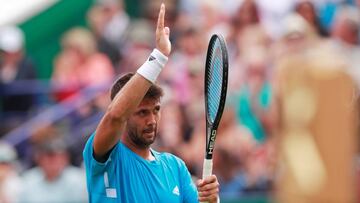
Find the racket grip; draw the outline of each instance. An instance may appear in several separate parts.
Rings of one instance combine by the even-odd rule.
[[[202,179],[206,178],[207,177],[212,175],[213,161],[212,159],[206,159],[205,157],[203,164],[203,172]],[[202,203],[209,203],[207,202],[199,202]]]
[[[203,168],[203,174],[202,179],[206,178],[207,177],[212,175],[213,161],[212,159],[204,159]]]

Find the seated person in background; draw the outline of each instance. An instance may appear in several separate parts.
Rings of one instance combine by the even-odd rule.
[[[272,88],[269,79],[266,74],[267,70],[267,63],[264,48],[254,47],[248,51],[249,55],[246,61],[246,79],[243,85],[238,92],[237,105],[236,107],[237,117],[241,125],[245,126],[250,131],[254,138],[258,143],[264,143],[267,139],[271,131],[273,125],[272,120],[272,116],[270,113],[270,109],[272,98]]]
[[[10,203],[17,202],[21,190],[22,184],[22,183],[17,170],[16,171],[16,166],[17,154],[14,148],[10,145],[4,142],[0,142],[0,202],[3,203]]]
[[[62,50],[55,60],[54,69],[51,79],[54,85],[61,89],[55,96],[56,100],[60,101],[77,94],[81,88],[88,87],[96,87],[111,82],[114,76],[114,70],[110,60],[106,55],[98,52],[95,39],[92,33],[88,29],[78,27],[72,29],[66,33],[63,37],[61,45],[62,45]]]
[[[0,112],[2,112],[0,118],[0,135],[3,135],[14,127],[20,122],[19,119],[24,118],[34,105],[35,101],[34,95],[28,92],[32,89],[30,89],[28,83],[21,85],[20,81],[23,82],[36,79],[36,71],[32,61],[25,53],[24,48],[24,34],[19,28],[12,26],[0,28],[0,93],[1,97],[0,106]],[[20,95],[17,93],[21,91]]]
[[[35,146],[35,159],[37,166],[27,171],[23,175],[23,189],[20,196],[20,202],[25,203],[53,202],[72,203],[83,203],[87,202],[85,176],[84,171],[69,164],[69,158],[66,144],[58,138],[54,138],[44,141]]]

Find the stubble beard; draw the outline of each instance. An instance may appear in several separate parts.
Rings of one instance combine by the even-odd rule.
[[[128,135],[131,141],[138,147],[144,149],[149,148],[152,143],[154,143],[155,140],[157,135],[157,128],[155,127],[154,131],[154,135],[153,139],[146,139],[143,132],[139,133],[135,132],[131,130],[128,130]]]

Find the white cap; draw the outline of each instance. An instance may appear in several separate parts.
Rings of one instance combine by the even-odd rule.
[[[0,30],[0,49],[6,52],[15,52],[19,51],[23,48],[24,40],[24,35],[22,31],[18,28],[14,26],[7,26],[5,27],[1,27]]]
[[[4,142],[0,142],[0,162],[6,162],[6,163],[15,161],[17,158],[17,154],[14,148],[9,144]]]
[[[298,14],[294,13],[292,13],[285,18],[283,22],[284,28],[283,32],[283,36],[285,36],[293,34],[302,34],[302,35],[306,34],[307,29],[307,25],[308,26],[306,21],[303,17]]]

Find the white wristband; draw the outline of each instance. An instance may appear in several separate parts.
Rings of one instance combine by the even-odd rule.
[[[154,49],[147,60],[137,71],[137,73],[141,75],[146,79],[153,83],[155,83],[156,80],[162,69],[165,65],[168,59],[168,57],[161,53],[159,50],[155,49]]]

